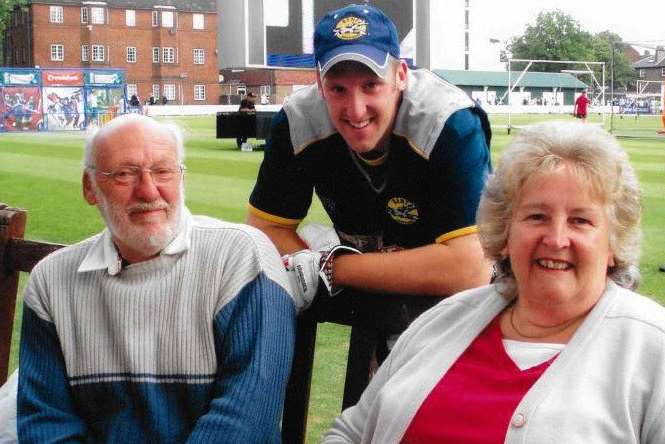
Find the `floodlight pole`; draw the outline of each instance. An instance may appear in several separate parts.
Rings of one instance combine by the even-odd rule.
[[[616,42],[612,40],[611,45],[611,61],[610,84],[610,111],[611,109],[610,118],[610,133],[614,132],[613,131],[613,126],[614,104],[614,76],[615,54]]]

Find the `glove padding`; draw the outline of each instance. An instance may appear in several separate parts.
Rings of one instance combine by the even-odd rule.
[[[301,239],[305,242],[310,250],[319,251],[329,251],[341,244],[340,239],[335,229],[332,227],[319,224],[308,224],[298,229],[297,233]]]
[[[314,299],[318,290],[319,280],[322,277],[320,263],[323,256],[322,252],[307,250],[302,250],[293,254],[283,256],[282,258],[289,280],[292,295],[294,299],[297,312],[299,313],[309,307]]]
[[[344,288],[338,287],[333,288],[333,284],[328,277],[324,270],[328,263],[334,259],[336,253],[340,251],[346,251],[360,254],[360,251],[350,247],[338,245],[327,251],[322,251],[302,250],[290,255],[284,255],[282,259],[288,276],[292,294],[294,299],[298,314],[309,307],[313,301],[319,288],[319,284],[322,283],[328,296],[333,296],[339,293]]]

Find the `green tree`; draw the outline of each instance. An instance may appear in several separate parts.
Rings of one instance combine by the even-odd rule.
[[[4,60],[4,48],[5,32],[8,23],[11,18],[12,12],[16,7],[23,7],[27,4],[27,0],[0,0],[0,65]]]
[[[612,52],[614,49],[614,85],[615,89],[628,87],[636,79],[636,74],[623,50],[624,44],[619,35],[609,31],[603,31],[593,36],[591,52],[590,58],[596,61],[605,62],[608,84],[610,78],[612,67]]]
[[[591,50],[593,38],[591,34],[581,29],[580,24],[569,15],[557,9],[550,11],[543,11],[538,14],[535,24],[527,26],[523,35],[513,37],[509,42],[507,48],[514,58],[521,59],[566,60],[587,60]],[[539,71],[558,72],[563,69],[579,69],[579,65],[575,67],[558,64],[540,63],[531,67],[532,71]],[[520,68],[516,64],[515,68]]]

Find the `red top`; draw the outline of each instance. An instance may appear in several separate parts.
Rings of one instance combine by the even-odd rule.
[[[408,428],[401,442],[405,444],[445,442],[447,444],[479,444],[504,443],[509,424],[517,406],[525,394],[549,366],[556,356],[543,363],[524,371],[520,370],[507,354],[503,344],[498,315],[472,343],[437,384],[420,407]]]
[[[580,95],[576,100],[575,104],[576,108],[576,113],[579,115],[586,115],[587,113],[587,106],[590,101],[586,95]]]

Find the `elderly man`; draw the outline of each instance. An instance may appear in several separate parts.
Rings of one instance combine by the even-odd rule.
[[[295,312],[282,262],[269,240],[254,228],[191,215],[184,205],[182,136],[175,128],[134,113],[113,120],[93,137],[86,146],[83,192],[86,202],[97,206],[108,228],[101,233],[49,256],[34,269],[25,292],[18,393],[18,430],[20,442],[170,443],[181,442],[279,442],[279,422],[292,354]]]
[[[462,91],[423,69],[411,69],[400,59],[399,42],[395,25],[382,11],[367,5],[352,5],[326,14],[315,28],[314,49],[317,66],[317,85],[299,90],[288,98],[282,110],[275,118],[255,188],[250,198],[248,223],[265,231],[284,256],[300,308],[307,307],[316,293],[320,278],[330,294],[339,286],[378,294],[378,304],[394,306],[385,317],[373,315],[385,335],[398,334],[418,312],[439,300],[432,297],[414,298],[410,295],[444,296],[489,282],[491,268],[485,260],[476,234],[475,215],[482,189],[490,167],[489,143],[490,133],[486,114]],[[295,231],[307,214],[315,190],[334,226],[334,232]],[[340,241],[366,254],[322,254],[316,249],[336,244]],[[393,294],[409,295],[410,304],[401,303]],[[423,307],[410,311],[418,300]]]

